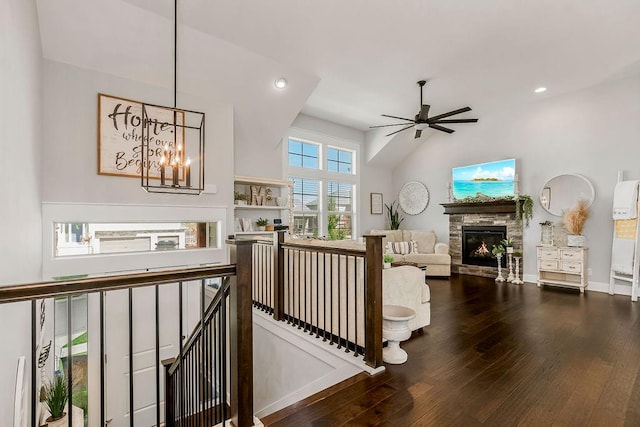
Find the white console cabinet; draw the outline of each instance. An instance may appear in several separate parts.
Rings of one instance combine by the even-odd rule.
[[[544,284],[555,285],[578,288],[583,293],[588,284],[587,271],[588,248],[584,247],[561,247],[537,246],[538,283],[539,287]]]

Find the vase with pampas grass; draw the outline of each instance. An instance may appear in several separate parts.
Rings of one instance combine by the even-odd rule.
[[[580,200],[575,207],[565,211],[564,210],[562,226],[567,232],[567,246],[584,246],[585,240],[583,233],[584,226],[590,215],[589,206],[587,200]]]

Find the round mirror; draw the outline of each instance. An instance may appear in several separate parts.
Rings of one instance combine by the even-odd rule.
[[[544,209],[551,214],[557,216],[563,216],[563,211],[576,205],[579,200],[587,200],[589,207],[594,202],[595,192],[594,188],[590,181],[583,175],[569,173],[556,176],[548,180],[544,185],[540,192],[539,200]]]

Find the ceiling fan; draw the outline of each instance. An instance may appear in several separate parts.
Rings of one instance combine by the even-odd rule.
[[[390,136],[410,128],[416,127],[415,138],[419,138],[423,130],[428,127],[451,134],[455,131],[447,127],[441,126],[441,124],[468,123],[475,123],[479,119],[447,119],[445,118],[466,112],[471,111],[470,107],[466,107],[435,116],[428,117],[430,105],[423,104],[423,88],[426,83],[425,79],[417,82],[420,87],[420,101],[421,107],[419,113],[412,119],[383,114],[381,116],[407,121],[402,123],[374,126],[370,126],[370,128],[376,128],[396,126],[407,126],[401,129],[391,133],[385,136]]]

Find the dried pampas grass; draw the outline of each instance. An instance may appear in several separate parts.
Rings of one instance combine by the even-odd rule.
[[[588,204],[586,200],[580,200],[574,208],[564,211],[562,227],[570,234],[577,235],[582,235],[584,226],[590,215]]]

